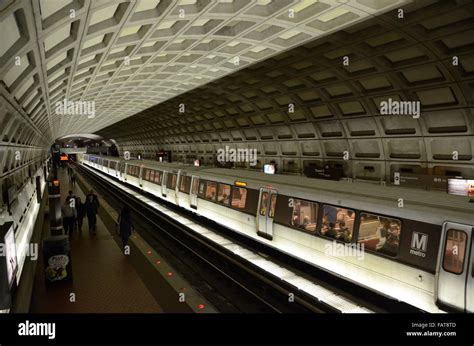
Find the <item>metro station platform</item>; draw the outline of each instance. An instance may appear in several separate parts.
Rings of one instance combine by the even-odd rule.
[[[123,254],[120,247],[114,239],[113,230],[107,228],[100,215],[97,215],[97,235],[89,234],[86,216],[81,233],[76,230],[70,239],[73,277],[71,282],[57,282],[47,285],[45,281],[41,244],[30,307],[30,313],[132,313],[136,312],[145,313],[151,313],[162,312],[162,309],[137,272],[130,258]],[[65,167],[57,171],[61,186],[61,203],[63,204],[70,189],[85,202],[85,193],[78,183],[72,187]],[[45,216],[42,239],[49,236],[49,219]]]

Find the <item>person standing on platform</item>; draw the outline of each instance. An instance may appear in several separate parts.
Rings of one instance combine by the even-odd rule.
[[[90,194],[86,196],[86,201],[84,204],[84,208],[88,219],[89,231],[91,233],[94,235],[96,234],[96,226],[97,220],[98,204],[94,199],[94,195]]]
[[[80,197],[76,197],[76,202],[77,222],[78,230],[81,234],[82,230],[82,227],[84,218],[86,213],[85,209],[85,205],[82,202]]]
[[[65,234],[70,236],[71,237],[73,232],[76,218],[75,200],[74,202],[70,197],[67,197],[66,201],[62,208],[63,220],[63,224],[65,232]]]
[[[128,246],[128,240],[131,234],[133,229],[134,229],[131,217],[130,209],[126,206],[124,206],[120,214],[117,222],[118,222],[119,231],[122,239],[123,246],[124,252],[126,249],[127,244]]]

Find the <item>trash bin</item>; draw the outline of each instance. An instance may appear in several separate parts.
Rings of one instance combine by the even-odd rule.
[[[72,268],[70,248],[70,243],[67,235],[56,235],[43,239],[43,253],[45,276],[47,284],[60,281],[72,281]]]

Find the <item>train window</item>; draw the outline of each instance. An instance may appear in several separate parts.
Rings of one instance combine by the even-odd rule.
[[[147,175],[147,180],[151,182],[154,182],[155,172],[156,171],[148,169],[147,171],[148,173],[147,172],[148,177]]]
[[[173,174],[172,177],[171,188],[174,189],[176,188],[177,178],[177,174]]]
[[[154,182],[159,185],[161,185],[162,173],[161,171],[154,171],[155,175],[154,178]]]
[[[184,193],[189,194],[190,187],[191,183],[191,178],[192,177],[183,175],[180,179],[180,191]]]
[[[194,195],[196,195],[198,192],[199,182],[199,178],[196,177],[193,181],[191,193]]]
[[[151,171],[148,169],[146,169],[145,176],[145,180],[149,181],[150,179],[150,175]]]
[[[233,208],[244,209],[246,204],[247,193],[247,189],[233,186],[232,189],[232,206]]]
[[[206,181],[204,180],[200,180],[199,184],[199,188],[198,195],[200,197],[205,197],[206,193],[205,194],[206,190],[205,192],[206,186]]]
[[[292,226],[311,232],[316,232],[318,213],[319,207],[318,203],[302,200],[297,199],[293,199],[293,210],[291,224]]]
[[[336,206],[324,205],[323,209],[323,213],[322,224],[320,232],[322,235],[346,242],[351,242],[354,224],[355,216],[355,211],[349,209],[337,207]]]
[[[267,212],[267,210],[269,194],[268,192],[264,191],[261,196],[260,206],[260,210],[259,211],[260,215],[265,216]]]
[[[276,205],[277,196],[276,194],[272,194],[271,197],[270,207],[269,216],[270,218],[274,218],[275,207]]]
[[[230,192],[231,188],[230,185],[224,184],[219,184],[217,200],[218,202],[223,204],[225,205],[229,205],[230,201]]]
[[[401,222],[400,220],[368,213],[360,213],[360,222],[358,238],[358,243],[363,244],[365,249],[385,254],[391,256],[397,256],[400,240],[401,226]]]
[[[463,271],[467,239],[467,234],[462,231],[451,229],[447,231],[443,263],[443,269],[448,272],[456,274],[461,274]]]
[[[176,186],[177,174],[169,174],[168,176],[167,187],[171,189],[175,189]]]
[[[206,193],[206,198],[214,201],[216,200],[216,196],[217,184],[218,183],[209,181],[207,182]]]
[[[180,177],[180,181],[179,190],[182,192],[186,192],[186,178],[188,177],[184,176],[182,176]]]

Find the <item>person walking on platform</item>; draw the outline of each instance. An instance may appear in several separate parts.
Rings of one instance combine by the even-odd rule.
[[[85,209],[85,205],[82,202],[80,197],[76,197],[76,202],[77,222],[78,230],[81,234],[82,230],[82,227],[84,218],[86,213]]]
[[[84,208],[88,219],[89,231],[91,233],[95,235],[96,233],[97,214],[98,208],[99,207],[92,194],[88,194],[86,198],[86,202],[84,204]]]
[[[92,189],[88,192],[90,193],[85,197],[88,198],[89,196],[93,196],[92,197],[97,206],[98,209],[100,207],[100,203],[99,202],[98,197],[94,192]]]
[[[75,187],[76,183],[76,179],[75,172],[72,170],[70,175],[71,179],[71,185]]]
[[[65,234],[70,236],[71,237],[73,232],[76,218],[75,200],[74,203],[71,198],[67,197],[66,201],[62,208],[63,220],[63,224],[65,232]]]
[[[133,229],[134,229],[131,217],[130,209],[126,206],[124,206],[120,214],[117,222],[118,222],[119,231],[122,239],[123,246],[124,252],[126,248],[128,244],[128,240],[131,234]]]

